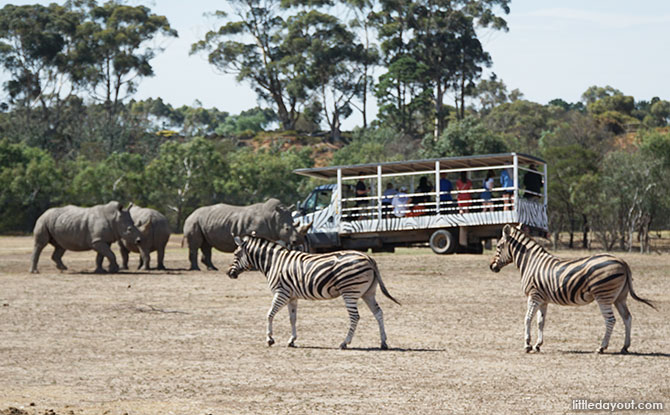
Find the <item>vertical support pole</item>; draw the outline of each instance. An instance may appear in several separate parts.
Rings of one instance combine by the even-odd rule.
[[[342,223],[344,216],[342,209],[343,190],[342,181],[342,170],[338,168],[337,173],[337,186],[338,198],[336,202],[337,209],[336,216],[339,216],[338,227],[338,233],[342,233]]]
[[[519,207],[518,198],[519,197],[518,190],[519,177],[518,170],[518,157],[516,153],[513,153],[513,180],[514,184],[513,203],[513,211],[518,213],[518,205]]]
[[[544,200],[543,202],[545,210],[546,211],[548,203],[548,197],[547,199],[548,191],[548,187],[547,164],[545,163],[543,167],[544,172],[543,183],[543,190]]]
[[[440,185],[440,164],[439,160],[435,162],[435,187],[436,197],[435,201],[436,205],[436,214],[439,215],[440,213],[440,201],[441,197],[440,192],[441,192]]]
[[[382,222],[382,166],[378,164],[377,169],[377,214],[380,225]]]

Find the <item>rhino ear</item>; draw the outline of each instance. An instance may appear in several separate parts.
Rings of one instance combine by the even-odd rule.
[[[308,234],[307,233],[312,226],[313,225],[313,221],[309,223],[298,228],[297,231],[302,235]]]
[[[507,236],[509,236],[511,233],[512,227],[508,224],[506,224],[503,228],[503,234]]]
[[[241,246],[243,242],[241,238],[239,236],[235,235],[233,235],[234,243],[235,241],[236,245]]]
[[[139,232],[144,235],[148,234],[151,229],[152,225],[151,218],[146,224],[139,226],[138,227]]]
[[[130,210],[132,206],[133,207],[134,206],[133,202],[130,202],[126,209],[126,210]]]

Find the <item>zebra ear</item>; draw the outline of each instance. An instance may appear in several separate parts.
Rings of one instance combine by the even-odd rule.
[[[252,237],[257,237],[257,235],[256,231],[252,231],[251,234]]]
[[[509,236],[511,233],[511,229],[512,229],[510,225],[508,224],[506,224],[503,228],[503,233],[505,236]]]
[[[233,238],[236,245],[241,246],[243,242],[241,238],[239,236],[235,235],[234,236]]]

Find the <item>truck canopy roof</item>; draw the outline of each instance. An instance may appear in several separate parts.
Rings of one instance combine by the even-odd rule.
[[[337,177],[337,171],[341,169],[343,176],[354,176],[361,173],[365,175],[372,175],[377,174],[377,166],[382,166],[382,174],[393,173],[400,173],[429,170],[435,170],[435,162],[439,161],[441,169],[462,169],[501,165],[508,164],[512,164],[516,154],[519,164],[546,164],[545,160],[532,156],[519,153],[502,153],[500,154],[479,155],[462,157],[451,157],[405,161],[374,163],[355,165],[348,165],[297,169],[292,172],[305,176],[324,179],[331,179]]]

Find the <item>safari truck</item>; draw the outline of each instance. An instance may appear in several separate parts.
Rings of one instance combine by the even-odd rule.
[[[521,224],[532,234],[545,236],[548,232],[547,207],[547,164],[542,159],[519,153],[497,154],[300,169],[294,170],[296,174],[324,180],[328,182],[318,186],[302,201],[298,203],[292,217],[302,225],[312,224],[307,236],[307,247],[310,252],[324,252],[341,249],[370,250],[374,252],[393,252],[396,247],[428,244],[435,253],[444,254],[459,252],[481,253],[485,242],[500,236],[504,224]],[[456,186],[469,181],[471,186]]]

